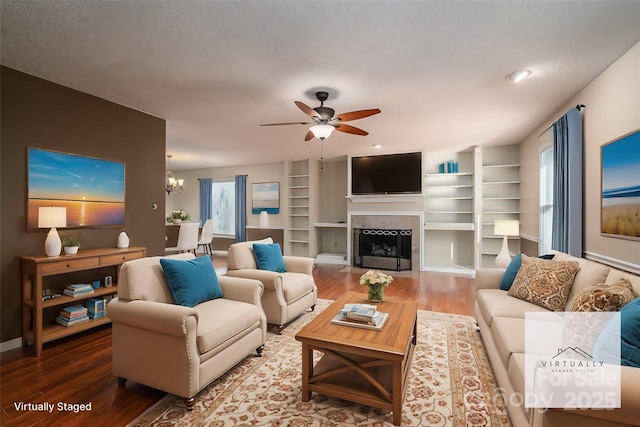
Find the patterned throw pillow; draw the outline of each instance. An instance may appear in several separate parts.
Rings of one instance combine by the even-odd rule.
[[[618,282],[610,285],[600,284],[589,285],[577,295],[570,308],[569,311],[586,312],[618,311],[626,304],[634,300],[633,287],[627,279],[621,278]]]
[[[554,311],[562,311],[565,306],[576,274],[579,268],[578,261],[550,261],[527,256],[522,254],[522,264],[510,289],[507,294]]]

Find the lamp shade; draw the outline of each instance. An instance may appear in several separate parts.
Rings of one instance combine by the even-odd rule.
[[[519,236],[519,221],[513,220],[495,220],[494,227],[494,235],[513,236]]]
[[[66,207],[39,207],[38,214],[38,228],[47,228],[66,227]]]
[[[315,137],[321,140],[323,140],[330,136],[334,129],[335,129],[333,126],[325,124],[321,124],[319,125],[315,125],[310,127],[311,132],[313,133]]]

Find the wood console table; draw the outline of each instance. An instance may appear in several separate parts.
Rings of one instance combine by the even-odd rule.
[[[143,247],[131,247],[126,249],[109,248],[105,249],[81,250],[77,255],[52,257],[42,256],[20,256],[22,271],[23,314],[22,325],[23,347],[30,342],[35,344],[36,355],[40,356],[44,342],[45,343],[111,322],[106,316],[68,327],[63,326],[45,319],[47,311],[53,316],[66,306],[81,304],[84,300],[117,294],[117,280],[120,266],[126,261],[144,257],[147,249]],[[90,283],[94,280],[103,279],[107,274],[113,277],[113,286],[104,288],[104,283],[95,293],[77,297],[63,296],[43,301],[42,290],[51,287],[52,292],[61,293],[66,286],[77,282],[75,277],[84,277]]]

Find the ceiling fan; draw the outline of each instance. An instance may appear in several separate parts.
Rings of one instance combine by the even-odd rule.
[[[319,91],[314,94],[320,103],[319,107],[312,108],[299,101],[293,101],[302,111],[314,120],[313,122],[287,122],[281,123],[261,124],[261,126],[300,125],[312,125],[304,138],[306,142],[316,137],[323,142],[335,130],[356,135],[367,136],[368,132],[353,126],[344,123],[344,122],[356,120],[380,113],[381,109],[371,109],[354,111],[335,115],[335,110],[324,106],[324,102],[328,99],[329,93],[324,91]]]

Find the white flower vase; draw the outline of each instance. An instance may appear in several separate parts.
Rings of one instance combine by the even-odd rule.
[[[268,212],[266,211],[261,211],[259,217],[259,227],[262,228],[268,228],[269,226],[269,219]]]
[[[125,232],[121,232],[118,237],[117,242],[117,248],[121,249],[128,248],[129,246],[130,241],[128,236]]]
[[[174,225],[180,225],[182,221],[182,219],[176,218],[175,217],[172,221]]]

